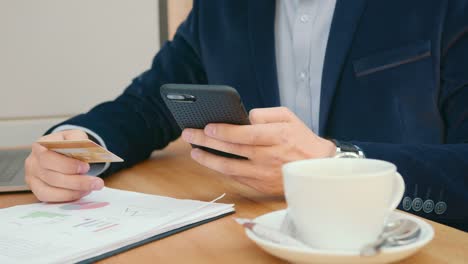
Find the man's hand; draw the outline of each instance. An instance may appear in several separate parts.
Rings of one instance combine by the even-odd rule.
[[[90,167],[87,163],[74,159],[65,156],[49,150],[35,142],[32,147],[32,151],[25,163],[25,180],[38,199],[45,202],[60,202],[77,200],[95,190],[99,190],[103,188],[104,184],[103,180],[98,177],[82,175],[87,173]],[[89,138],[85,132],[78,130],[68,130],[55,133],[42,137],[41,140],[80,140]]]
[[[182,134],[183,139],[189,143],[243,156],[249,160],[242,160],[227,158],[215,155],[196,148],[191,151],[192,158],[202,165],[225,174],[242,183],[250,186],[262,192],[272,194],[283,194],[283,185],[281,169],[283,164],[292,161],[305,159],[330,157],[334,156],[336,148],[333,143],[316,135],[297,117],[288,109],[284,107],[253,109],[248,116],[252,125],[209,124],[203,129],[185,129]]]

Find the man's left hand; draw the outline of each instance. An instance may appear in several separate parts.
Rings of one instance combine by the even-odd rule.
[[[241,183],[268,194],[283,194],[283,184],[281,168],[283,164],[296,160],[331,157],[335,154],[336,147],[331,141],[321,138],[314,133],[293,113],[285,107],[276,107],[274,108],[261,108],[251,110],[249,114],[251,125],[209,124],[203,129],[185,129],[182,134],[182,138],[189,143],[214,149],[248,158],[247,160],[228,158],[212,154],[197,148],[192,149],[191,154],[192,158],[200,164],[229,176]]]

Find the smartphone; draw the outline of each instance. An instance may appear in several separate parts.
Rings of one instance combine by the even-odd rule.
[[[190,128],[203,129],[208,123],[223,123],[239,125],[250,125],[248,115],[241,101],[240,96],[234,88],[223,85],[202,85],[180,84],[165,84],[160,89],[161,96],[181,129]],[[217,155],[231,158],[246,159],[245,157],[201,146],[191,145]]]

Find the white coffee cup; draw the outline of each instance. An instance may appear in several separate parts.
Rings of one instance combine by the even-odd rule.
[[[297,230],[298,239],[315,248],[326,249],[357,250],[376,239],[383,229],[388,215],[399,205],[405,190],[403,178],[397,173],[395,164],[379,160],[365,159],[334,159],[333,158],[296,161],[286,164],[282,167],[286,200],[288,205],[288,213]]]

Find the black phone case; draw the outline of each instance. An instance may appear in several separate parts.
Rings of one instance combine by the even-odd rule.
[[[250,124],[247,113],[242,103],[239,95],[235,89],[231,87],[222,85],[200,85],[178,84],[165,84],[160,89],[161,95],[167,107],[168,107],[177,123],[182,130],[186,128],[192,128],[203,129],[208,123],[224,123],[240,125],[246,125]],[[237,158],[246,159],[243,157],[217,150],[199,146],[194,146],[214,154],[232,158]],[[174,94],[192,96],[194,100],[189,102],[179,101],[174,101],[167,98],[167,94]]]

